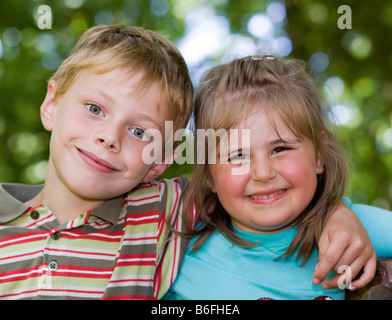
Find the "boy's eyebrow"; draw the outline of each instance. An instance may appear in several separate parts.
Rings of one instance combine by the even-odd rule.
[[[113,98],[102,90],[98,89],[96,89],[101,96],[106,100],[109,102],[113,102],[114,100]]]
[[[140,119],[145,120],[151,122],[156,125],[157,128],[162,132],[164,132],[164,128],[156,122],[153,118],[146,114],[142,113],[137,113],[137,117],[142,118]]]

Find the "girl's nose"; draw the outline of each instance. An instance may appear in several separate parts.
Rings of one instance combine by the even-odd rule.
[[[270,160],[263,159],[262,161],[261,159],[256,162],[252,162],[252,166],[251,171],[252,169],[252,179],[255,180],[262,182],[267,182],[272,179],[276,177],[276,171],[272,164]]]

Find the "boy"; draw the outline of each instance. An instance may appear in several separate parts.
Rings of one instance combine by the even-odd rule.
[[[60,67],[48,84],[47,94],[41,108],[41,117],[45,129],[52,131],[47,178],[43,187],[5,185],[1,193],[2,209],[0,215],[0,298],[76,298],[130,298],[149,299],[157,296],[159,288],[169,286],[177,271],[182,240],[164,243],[169,234],[165,218],[177,212],[179,203],[177,198],[185,180],[178,179],[167,183],[153,183],[137,186],[141,180],[148,181],[161,174],[169,164],[148,165],[143,162],[142,151],[148,142],[142,139],[151,128],[163,131],[165,120],[173,120],[175,129],[185,127],[191,112],[193,89],[185,62],[175,47],[165,39],[148,30],[118,26],[92,28],[84,34],[71,55]],[[122,196],[136,187],[132,195]]]
[[[47,175],[44,186],[28,186],[5,184],[0,187],[0,297],[6,299],[155,299],[163,296],[176,277],[187,243],[181,237],[167,242],[172,233],[166,221],[180,231],[182,227],[178,214],[181,210],[182,192],[187,182],[185,178],[159,182],[148,182],[161,174],[168,167],[167,161],[150,165],[142,160],[143,149],[148,144],[149,130],[155,129],[164,132],[165,121],[174,121],[174,130],[185,127],[191,113],[193,89],[184,60],[172,44],[153,32],[136,27],[112,26],[99,26],[89,30],[83,35],[70,56],[60,67],[48,84],[47,94],[41,107],[41,118],[45,129],[52,132]],[[367,239],[358,223],[352,227],[353,217],[344,213],[324,235],[324,252],[339,250],[335,260],[322,264],[318,276],[322,279],[337,262],[346,247],[352,250],[345,257],[349,264],[360,256],[363,263],[374,264],[374,254]],[[346,222],[344,230],[351,229],[349,240],[341,241],[334,236],[342,219]],[[353,243],[358,241],[367,248],[361,254],[353,253]],[[335,240],[329,245],[330,235]]]

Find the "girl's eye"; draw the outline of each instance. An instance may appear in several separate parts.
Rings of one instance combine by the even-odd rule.
[[[139,128],[134,128],[130,130],[133,135],[138,138],[141,139],[145,137],[149,137],[148,136],[147,132],[143,129]]]
[[[237,153],[230,155],[228,160],[232,163],[235,164],[242,164],[244,162],[249,160],[251,158],[246,153],[242,153],[241,152]]]
[[[276,147],[273,151],[273,153],[278,153],[290,150],[290,149],[289,147],[285,147],[281,146],[282,147]]]
[[[94,104],[89,104],[85,107],[87,107],[88,111],[95,115],[99,115],[99,116],[103,115],[102,109],[96,105]]]

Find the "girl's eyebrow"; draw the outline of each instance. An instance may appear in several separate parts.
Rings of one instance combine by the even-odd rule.
[[[269,145],[273,146],[281,144],[288,145],[296,144],[297,143],[301,142],[301,139],[297,138],[293,139],[289,139],[282,138],[274,140],[273,140],[269,142]]]

